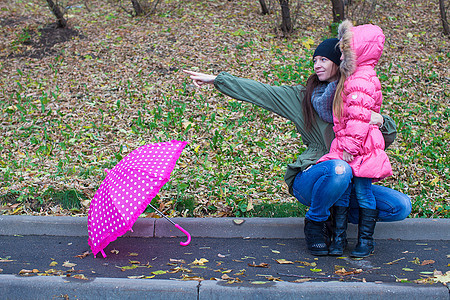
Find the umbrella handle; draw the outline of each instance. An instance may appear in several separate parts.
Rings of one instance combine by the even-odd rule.
[[[187,237],[188,238],[186,242],[180,242],[180,245],[185,246],[186,246],[190,243],[191,239],[191,235],[184,229],[179,225],[177,224],[175,224],[176,229],[177,228],[184,233]]]

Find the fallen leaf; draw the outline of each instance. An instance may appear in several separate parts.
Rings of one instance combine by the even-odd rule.
[[[185,260],[181,259],[170,259],[170,262],[182,263],[183,265],[185,262]]]
[[[415,271],[413,269],[407,268],[402,268],[403,271],[407,271],[410,272]]]
[[[314,279],[310,278],[299,278],[301,279],[297,279],[292,282],[299,283],[306,282]]]
[[[162,275],[167,273],[167,271],[162,270],[159,270],[151,272],[151,274],[158,275]]]
[[[20,275],[25,274],[33,273],[33,271],[31,270],[24,269],[20,270],[18,274]]]
[[[254,208],[253,204],[253,200],[251,199],[249,199],[248,202],[246,210],[247,212],[252,210]]]
[[[284,259],[276,259],[275,261],[280,264],[294,264],[294,262]]]
[[[140,254],[136,253],[129,253],[129,256],[137,256]]]
[[[78,264],[72,263],[68,262],[70,261],[65,261],[62,266],[64,267],[71,268],[76,266]]]
[[[190,264],[197,265],[203,266],[206,263],[210,261],[206,260],[208,259],[202,258],[200,260],[196,259]]]
[[[413,261],[409,261],[415,264],[420,265],[420,261],[418,257],[415,257]]]
[[[314,269],[310,269],[310,271],[315,272],[322,272],[322,269],[316,268],[312,268]]]
[[[91,252],[88,251],[84,252],[84,253],[80,255],[79,255],[74,256],[82,259],[88,256],[90,253]]]
[[[77,279],[84,280],[88,280],[88,279],[85,275],[81,274],[75,274],[77,275],[73,275],[72,277]]]
[[[221,277],[222,280],[225,280],[234,279],[231,277],[227,274],[223,274]]]
[[[281,282],[284,281],[279,278],[281,277],[268,276],[270,277],[266,277],[267,280],[272,281],[277,281]]]
[[[335,274],[343,276],[353,275],[358,274],[363,272],[363,270],[361,269],[355,269],[348,271],[344,268],[342,268],[335,271]]]
[[[120,252],[118,250],[114,249],[110,251],[112,252],[110,253],[117,254]]]
[[[253,267],[257,267],[268,268],[271,266],[267,263],[261,263],[257,265],[253,262],[252,264],[248,263],[248,266]]]
[[[242,260],[249,259],[256,259],[256,257],[243,256],[245,257],[241,258]]]
[[[234,219],[233,221],[236,225],[240,225],[244,223],[246,221],[242,219]]]
[[[11,260],[7,258],[0,258],[0,262],[12,262],[15,260]]]
[[[131,270],[132,269],[136,269],[137,267],[137,265],[133,265],[129,266],[117,267],[121,269],[121,271]]]
[[[279,254],[280,252],[281,251],[275,250],[270,250],[274,253]]]
[[[184,130],[187,130],[185,129],[190,128],[195,125],[195,124],[189,121],[183,121],[182,124]]]
[[[191,276],[183,274],[182,279],[183,280],[188,280],[203,281],[204,279],[203,277],[197,276]]]
[[[249,283],[253,284],[260,285],[268,283],[267,281],[253,281]]]
[[[435,281],[440,282],[444,284],[446,284],[450,282],[450,271],[447,271],[444,276],[442,273],[433,277],[431,279]]]
[[[140,262],[139,261],[135,261],[129,260],[129,263],[132,264],[140,264]]]
[[[59,263],[55,261],[53,261],[48,265],[52,267],[57,265]]]
[[[433,260],[424,260],[421,264],[422,266],[435,263],[435,261]]]
[[[314,262],[310,263],[305,261],[294,261],[301,264],[302,264],[306,266],[310,266],[314,267],[318,264]]]
[[[191,273],[192,271],[192,270],[182,267],[178,267],[171,269],[166,273],[172,274],[176,273],[181,272]]]

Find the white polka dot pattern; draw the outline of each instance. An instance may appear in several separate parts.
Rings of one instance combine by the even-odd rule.
[[[130,229],[136,220],[170,177],[172,171],[187,142],[174,140],[170,142],[146,145],[134,150],[118,163],[107,175],[91,202],[88,217],[89,244],[94,255],[105,248],[109,244]]]

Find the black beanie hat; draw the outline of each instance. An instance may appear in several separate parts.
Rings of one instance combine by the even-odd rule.
[[[336,38],[325,39],[322,43],[321,42],[315,50],[313,57],[318,56],[322,56],[327,58],[334,62],[335,64],[339,66],[341,62],[340,57],[341,57],[341,53],[340,49],[338,45],[339,40]]]

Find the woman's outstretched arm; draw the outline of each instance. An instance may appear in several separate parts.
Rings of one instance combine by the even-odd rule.
[[[303,124],[303,116],[301,104],[303,93],[303,87],[299,86],[294,87],[290,86],[274,86],[262,83],[254,80],[236,77],[224,72],[216,76],[192,71],[183,71],[188,74],[198,88],[206,84],[214,84],[215,88],[226,95],[237,100],[245,101],[254,104],[277,114],[292,121],[296,124]]]

